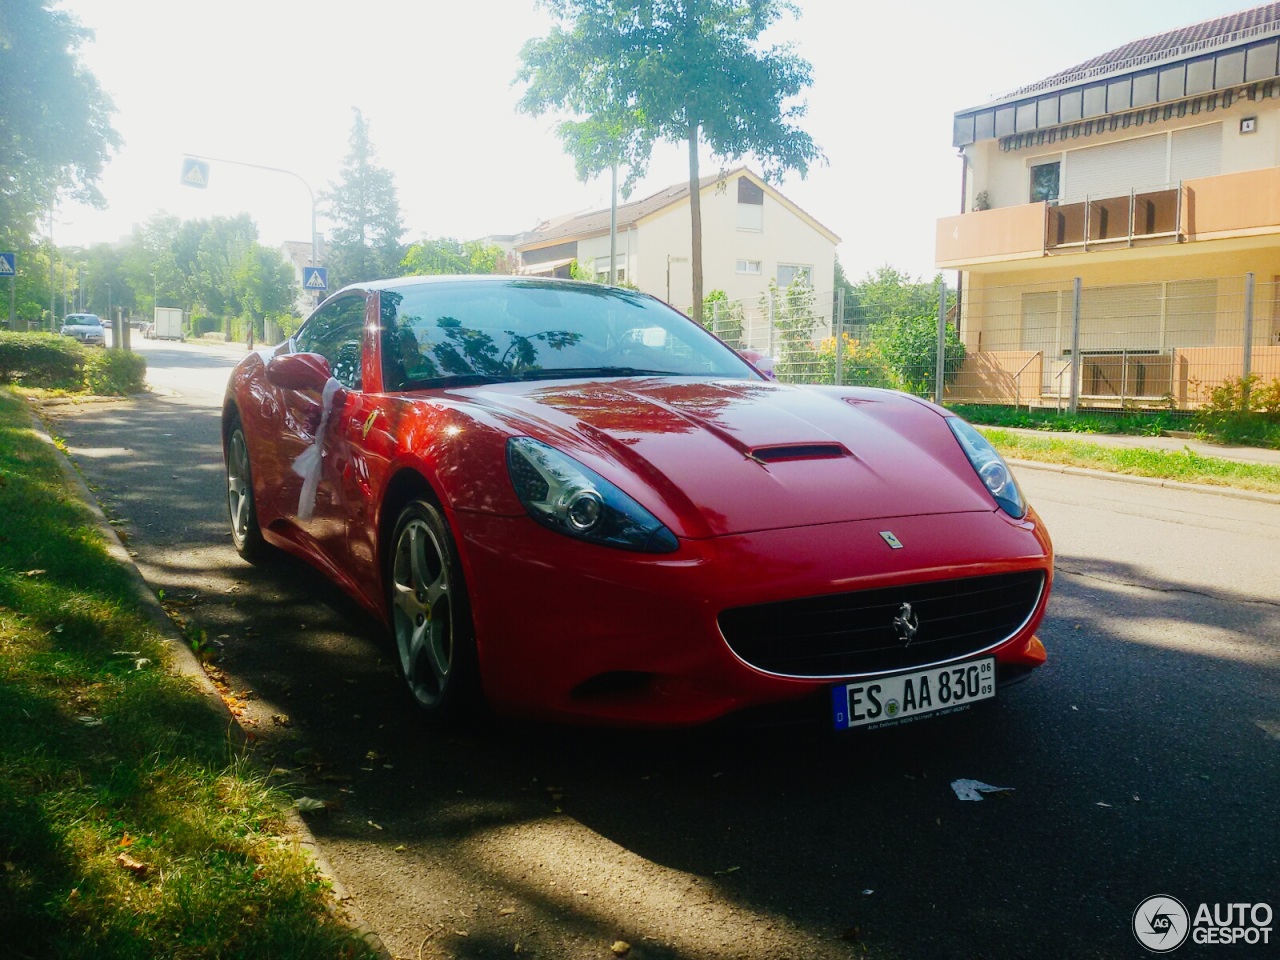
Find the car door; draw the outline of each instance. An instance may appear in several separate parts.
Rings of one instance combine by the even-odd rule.
[[[293,337],[293,352],[317,353],[328,362],[332,378],[343,388],[333,395],[326,415],[323,392],[280,388],[281,418],[280,446],[284,461],[289,464],[319,442],[319,476],[311,488],[307,488],[305,478],[290,468],[281,475],[278,491],[280,509],[339,572],[343,569],[346,557],[346,515],[340,480],[343,473],[346,445],[341,442],[341,428],[351,407],[359,406],[363,382],[363,364],[366,294],[353,291],[322,306]]]

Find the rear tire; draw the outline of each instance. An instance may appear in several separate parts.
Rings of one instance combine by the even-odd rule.
[[[452,535],[440,509],[426,500],[414,500],[405,506],[397,519],[387,560],[388,608],[399,670],[416,704],[434,721],[451,721],[474,711],[480,700],[479,670],[467,592]]]
[[[225,459],[227,499],[233,545],[240,556],[247,561],[256,562],[264,558],[270,549],[263,538],[256,512],[256,502],[253,491],[252,468],[242,425],[238,414],[233,414],[228,424]]]

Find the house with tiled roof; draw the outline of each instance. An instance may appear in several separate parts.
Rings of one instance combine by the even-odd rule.
[[[1050,404],[1197,406],[1220,383],[1251,373],[1266,381],[1280,377],[1280,3],[1269,4],[1139,39],[954,115],[953,144],[961,155],[963,209],[937,221],[936,265],[960,271],[960,332],[970,355],[950,391],[956,398]]]
[[[773,279],[784,288],[797,278],[805,279],[815,290],[830,291],[834,285],[835,248],[840,238],[745,166],[728,172],[704,177],[700,181],[703,240],[704,291],[724,290],[730,300],[756,300]],[[686,308],[692,300],[690,193],[687,181],[617,207],[616,277],[677,306]],[[605,280],[609,274],[610,212],[607,208],[550,220],[515,238],[512,249],[519,255],[521,273],[568,277],[574,260]]]

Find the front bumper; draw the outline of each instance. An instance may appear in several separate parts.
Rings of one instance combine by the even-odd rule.
[[[503,712],[631,725],[677,726],[703,723],[743,709],[803,700],[862,674],[796,677],[767,672],[745,662],[731,650],[719,628],[720,613],[734,608],[901,585],[1042,570],[1045,584],[1032,613],[1012,636],[990,648],[1003,675],[1024,673],[1044,662],[1044,650],[1035,636],[1052,583],[1052,548],[1035,514],[1016,522],[995,511],[842,523],[682,542],[676,554],[646,555],[583,544],[544,529],[528,519],[460,513],[454,519],[461,541],[486,695]],[[906,548],[891,551],[880,534],[889,525]]]

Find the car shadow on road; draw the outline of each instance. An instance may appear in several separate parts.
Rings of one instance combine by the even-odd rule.
[[[1056,591],[1042,629],[1050,664],[982,710],[885,731],[837,735],[821,721],[780,726],[742,724],[666,733],[593,730],[492,718],[445,730],[423,723],[393,672],[391,649],[376,621],[308,567],[280,553],[257,567],[239,561],[227,537],[217,411],[187,410],[179,423],[161,400],[69,417],[64,428],[83,468],[135,544],[149,581],[213,646],[230,694],[248,694],[245,719],[261,758],[291,795],[320,799],[326,808],[310,817],[314,832],[380,932],[409,956],[423,938],[459,957],[510,956],[517,941],[539,956],[583,955],[616,937],[634,944],[634,957],[775,956],[990,957],[1131,955],[1131,912],[1143,897],[1168,890],[1207,901],[1259,898],[1271,887],[1280,840],[1264,817],[1280,787],[1260,720],[1279,720],[1277,649],[1280,621],[1275,601],[1230,593],[1202,595],[1124,563],[1060,556]],[[961,802],[949,784],[963,777],[1014,789]]]

